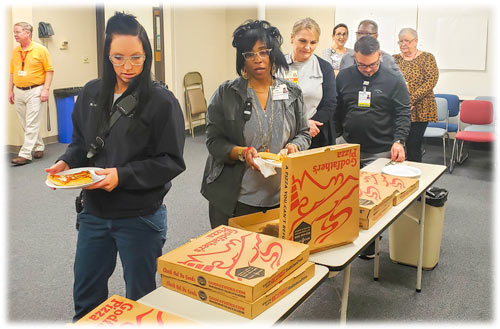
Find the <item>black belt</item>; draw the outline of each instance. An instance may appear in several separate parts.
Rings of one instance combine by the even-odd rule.
[[[43,85],[41,84],[37,84],[39,85],[34,85],[26,87],[20,87],[16,86],[16,88],[23,90],[29,90],[33,88],[35,88]]]

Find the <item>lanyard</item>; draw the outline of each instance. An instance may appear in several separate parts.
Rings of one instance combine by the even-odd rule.
[[[23,55],[23,51],[20,52],[20,54],[22,62],[22,69],[20,70],[24,71],[25,61],[26,58],[28,53],[29,53],[30,50],[26,51],[26,52],[24,56]]]
[[[364,81],[363,84],[363,91],[366,92],[366,88],[368,87],[369,83],[369,81]]]

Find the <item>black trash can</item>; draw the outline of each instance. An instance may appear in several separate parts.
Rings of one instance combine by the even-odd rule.
[[[389,227],[389,237],[390,259],[394,262],[417,267],[419,245],[419,222],[421,210],[421,198],[419,198]],[[432,187],[426,190],[426,197],[423,250],[422,267],[425,271],[434,269],[439,260],[443,226],[444,222],[446,200],[447,202],[448,191],[443,188]]]
[[[57,111],[58,130],[59,142],[64,143],[70,143],[72,138],[73,127],[71,118],[74,107],[75,102],[75,98],[83,87],[72,87],[70,88],[54,89],[53,91],[56,103]]]

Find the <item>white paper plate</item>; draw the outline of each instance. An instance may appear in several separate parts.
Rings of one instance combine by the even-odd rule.
[[[282,168],[282,162],[277,162],[274,160],[267,159],[263,159],[261,158],[263,161],[271,165],[276,168]]]
[[[409,178],[419,177],[421,174],[421,170],[418,168],[411,166],[399,164],[395,164],[397,165],[389,165],[382,168],[382,172],[389,175],[404,177],[411,177]]]
[[[83,167],[79,168],[75,168],[64,171],[57,173],[57,174],[61,175],[77,173],[82,171],[87,170],[91,173],[92,181],[93,182],[80,185],[70,186],[59,186],[54,184],[46,178],[46,185],[52,188],[61,189],[77,189],[85,187],[93,184],[105,178],[107,176],[103,175],[97,175],[96,176],[95,171],[103,170],[102,168],[94,167]]]

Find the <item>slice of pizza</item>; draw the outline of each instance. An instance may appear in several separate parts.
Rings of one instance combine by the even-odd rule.
[[[60,186],[75,186],[87,184],[93,182],[91,174],[88,170],[85,170],[77,173],[60,175],[58,174],[49,174],[47,179],[55,185]]]
[[[283,161],[285,157],[282,153],[277,154],[269,152],[258,152],[257,155],[263,159],[272,160],[276,162],[283,162]]]

